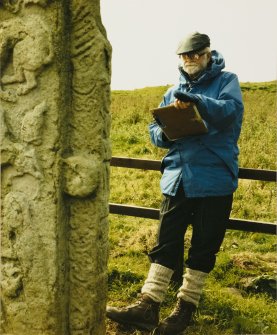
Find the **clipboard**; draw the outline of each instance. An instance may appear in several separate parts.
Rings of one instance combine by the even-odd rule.
[[[169,140],[175,140],[191,135],[197,135],[207,133],[208,130],[195,104],[191,103],[188,108],[184,109],[178,109],[172,105],[156,108],[150,110],[155,120]]]

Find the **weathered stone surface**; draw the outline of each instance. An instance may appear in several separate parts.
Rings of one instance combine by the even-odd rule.
[[[1,334],[18,335],[66,335],[105,334],[104,322],[106,297],[109,172],[110,149],[109,138],[110,118],[109,114],[110,96],[110,59],[111,49],[101,22],[99,0],[48,1],[44,0],[5,0],[0,3],[0,82],[1,205]]]
[[[42,6],[46,6],[49,2],[48,0],[2,0],[5,7],[7,9],[11,12],[13,13],[17,13],[21,8],[30,4],[34,4]]]
[[[109,95],[110,76],[109,72],[110,62],[110,47],[105,37],[105,32],[99,17],[99,3],[91,1],[82,1],[72,0],[71,5],[72,21],[71,50],[73,71],[72,84],[72,111],[70,123],[75,126],[71,127],[70,146],[73,155],[92,156],[93,160],[99,168],[99,173],[97,191],[90,198],[83,200],[72,198],[70,204],[69,256],[70,260],[70,332],[75,335],[98,334],[104,333],[104,322],[106,293],[105,284],[107,275],[106,271],[107,251],[107,228],[108,209],[106,204],[108,200],[108,162],[110,158],[109,129],[110,117],[108,113],[110,100],[106,99]]]
[[[1,81],[2,85],[6,85],[16,83],[18,83],[15,93],[9,90],[5,91],[0,91],[2,99],[13,102],[16,101],[18,96],[27,94],[28,93],[37,86],[37,74],[42,68],[53,60],[53,46],[51,34],[47,25],[42,18],[42,16],[29,14],[28,16],[21,18],[13,18],[3,21],[0,26],[1,44],[0,51],[1,67],[5,68],[5,62],[10,60],[10,53],[12,50],[12,73],[1,75]]]
[[[72,156],[64,160],[66,165],[65,172],[65,185],[64,192],[72,196],[81,197],[86,197],[93,194],[96,190],[100,181],[100,168],[99,159],[91,155],[90,157],[76,156]]]

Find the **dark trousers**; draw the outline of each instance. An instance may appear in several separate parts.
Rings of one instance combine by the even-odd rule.
[[[186,198],[182,185],[180,186],[175,196],[164,195],[160,212],[160,223],[158,233],[157,245],[153,248],[149,254],[150,261],[164,266],[176,271],[183,271],[184,255],[184,238],[188,225],[192,224],[192,235],[190,247],[188,251],[188,257],[186,261],[186,266],[192,269],[208,273],[214,268],[217,254],[223,241],[232,205],[233,195],[209,197],[197,198]]]

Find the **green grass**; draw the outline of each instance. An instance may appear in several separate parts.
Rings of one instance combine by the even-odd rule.
[[[208,278],[194,323],[187,331],[187,335],[264,334],[276,334],[276,238],[270,235],[237,231],[228,231],[218,256],[216,266]],[[135,300],[148,271],[149,265],[147,254],[155,244],[158,222],[154,220],[115,215],[110,215],[109,297],[109,303],[118,306],[129,304]],[[155,159],[160,160],[167,151],[151,146],[148,133],[148,126],[152,118],[148,110],[158,105],[167,87],[153,87],[131,91],[112,91],[112,124],[111,135],[113,156]],[[241,83],[245,107],[244,121],[240,140],[240,167],[267,169],[276,169],[276,114],[276,81],[267,83]],[[156,171],[147,171],[112,167],[110,185],[111,191],[110,198],[111,202],[158,208],[161,198],[159,185],[160,173]],[[276,189],[274,183],[244,180],[240,180],[238,189],[235,194],[232,217],[261,221],[276,222]],[[107,335],[147,334],[147,332],[142,332],[107,321]],[[166,316],[173,307],[176,296],[176,287],[170,287],[161,310],[161,317]],[[187,251],[190,241],[191,231],[189,230],[185,239],[185,250]]]

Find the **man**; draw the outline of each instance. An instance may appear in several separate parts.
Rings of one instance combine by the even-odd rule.
[[[191,103],[195,103],[208,129],[206,134],[190,136],[174,141],[169,141],[155,122],[150,125],[150,135],[152,143],[159,147],[169,149],[162,162],[162,170],[161,189],[164,196],[160,213],[160,224],[157,244],[149,254],[151,264],[148,276],[141,290],[141,298],[134,305],[120,309],[107,306],[107,316],[117,322],[130,324],[142,329],[154,330],[154,334],[176,335],[182,333],[189,324],[198,305],[205,280],[209,272],[214,268],[216,257],[223,240],[232,205],[233,194],[238,184],[238,151],[237,143],[241,128],[243,113],[243,106],[241,92],[237,76],[232,73],[223,71],[225,63],[219,52],[210,50],[210,40],[207,35],[196,32],[182,40],[177,50],[181,63],[179,84],[167,90],[160,107],[172,104],[177,108],[184,109]],[[178,300],[174,311],[164,320],[159,323],[159,307],[164,298],[170,280],[184,254],[184,236],[190,223],[192,227],[192,236],[182,284],[177,295]]]

